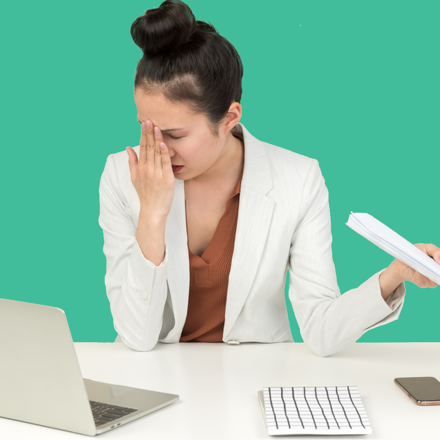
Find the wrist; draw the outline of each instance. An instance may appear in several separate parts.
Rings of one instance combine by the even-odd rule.
[[[383,299],[386,301],[388,298],[405,279],[403,278],[401,274],[397,273],[393,264],[392,264],[382,272],[379,277],[379,282]]]
[[[397,265],[398,261],[397,259],[394,259],[387,269],[386,269],[389,273],[390,278],[394,280],[397,284],[397,285],[405,281],[406,281],[406,279],[404,275],[400,272]]]
[[[156,227],[165,226],[167,217],[162,215],[152,214],[151,211],[140,208],[139,218],[139,222],[137,223],[140,223],[148,225],[152,227]]]

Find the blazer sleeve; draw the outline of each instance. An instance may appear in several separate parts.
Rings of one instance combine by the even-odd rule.
[[[332,242],[329,194],[317,160],[313,159],[306,178],[302,193],[299,223],[292,236],[289,258],[290,279],[289,286],[289,297],[304,341],[317,356],[328,356],[342,350],[356,341],[368,330],[392,322],[398,318],[402,308],[406,291],[403,281],[385,301],[382,296],[378,277],[386,268],[376,273],[358,287],[350,290],[341,295],[337,281],[331,246]],[[362,256],[356,257],[361,260]]]
[[[149,351],[157,344],[161,330],[164,308],[167,297],[167,249],[163,261],[159,266],[155,265],[144,256],[136,239],[136,228],[129,211],[123,199],[119,184],[114,158],[111,153],[107,159],[100,181],[99,191],[100,211],[98,222],[103,231],[104,241],[103,251],[106,258],[106,264],[105,285],[115,328],[124,343],[129,347],[137,351]]]

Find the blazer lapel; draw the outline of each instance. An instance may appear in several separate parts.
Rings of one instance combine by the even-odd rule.
[[[167,338],[173,339],[176,335],[180,335],[185,323],[189,298],[190,278],[190,270],[187,243],[187,237],[185,207],[184,181],[175,179],[175,188],[173,201],[167,218],[165,234],[165,243],[168,254],[168,266],[167,279],[172,301],[173,309],[175,313],[175,323],[174,327],[170,332]]]
[[[249,133],[243,124],[239,123],[231,130],[243,133],[245,148],[245,161],[240,193],[236,235],[229,279],[223,337],[223,341],[226,342],[229,334],[240,313],[252,286],[261,258],[270,226],[275,205],[274,201],[265,195],[273,188],[272,176],[264,144]]]
[[[225,341],[239,315],[249,293],[259,265],[271,222],[275,202],[266,196],[273,186],[272,176],[265,148],[264,143],[253,137],[246,129],[243,124],[238,123],[231,131],[243,133],[245,148],[245,159],[240,194],[237,228],[228,286],[223,340]],[[175,325],[166,338],[172,340],[181,333],[186,320],[190,285],[190,270],[187,243],[185,204],[184,181],[176,179],[174,197],[166,225],[165,242],[168,255],[168,270],[167,279],[172,299],[172,304],[175,315]]]

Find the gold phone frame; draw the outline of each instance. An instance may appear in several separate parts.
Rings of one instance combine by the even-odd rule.
[[[423,401],[418,400],[407,391],[397,380],[398,379],[394,379],[394,381],[399,388],[406,394],[407,394],[410,399],[415,403],[420,406],[436,405],[440,405],[440,400],[427,401],[421,400]]]

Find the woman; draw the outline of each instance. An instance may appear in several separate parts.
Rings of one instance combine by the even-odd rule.
[[[406,279],[422,287],[436,287],[434,283],[398,260],[375,274],[358,287],[341,295],[337,283],[331,248],[332,241],[328,192],[318,161],[256,139],[240,122],[243,66],[235,48],[210,25],[196,20],[186,3],[176,0],[166,0],[159,8],[148,10],[132,24],[131,35],[144,54],[137,67],[134,94],[141,130],[140,146],[108,156],[100,184],[100,224],[104,234],[104,250],[107,260],[105,282],[118,339],[134,350],[149,351],[158,343],[195,342],[293,342],[285,303],[284,290],[287,267],[290,271],[289,295],[304,341],[317,356],[327,356],[346,348],[369,329],[397,320],[403,305]],[[425,253],[440,261],[440,249],[431,244],[417,244]]]

